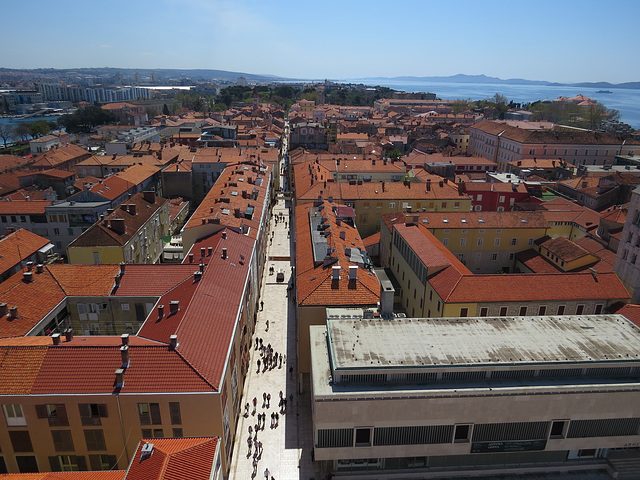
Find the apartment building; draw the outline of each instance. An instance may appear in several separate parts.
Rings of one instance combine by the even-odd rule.
[[[318,200],[312,204],[299,205],[295,210],[296,262],[294,291],[297,303],[298,337],[297,343],[298,351],[299,389],[304,383],[304,375],[310,372],[309,341],[309,325],[323,325],[326,320],[325,308],[329,305],[334,306],[350,306],[375,307],[380,297],[380,285],[377,278],[370,269],[371,265],[359,232],[353,225],[340,219],[340,209],[346,207],[334,202]]]
[[[625,465],[636,466],[639,460],[636,446],[640,441],[640,413],[637,398],[640,387],[640,364],[636,356],[640,343],[639,328],[622,315],[506,316],[439,318],[370,318],[364,312],[328,310],[326,326],[311,326],[313,446],[315,458],[325,470],[347,479],[409,478],[467,478],[480,475],[496,478],[543,471],[548,474],[574,475],[578,478],[606,478],[624,467],[617,457],[626,456]]]
[[[153,263],[158,263],[163,251],[163,242],[162,237],[170,234],[170,224],[169,201],[161,197],[157,197],[153,191],[145,191],[131,197],[117,209],[110,213],[104,218],[90,227],[68,245],[67,250],[67,258],[70,263],[83,264]]]
[[[471,271],[477,273],[514,272],[516,253],[533,247],[535,241],[545,236],[549,228],[548,222],[540,212],[444,212],[427,213],[412,213],[387,214],[382,217],[380,241],[380,258],[382,266],[390,267],[391,261],[393,226],[405,223],[419,225],[425,228]]]
[[[19,271],[28,264],[32,265],[45,263],[52,254],[54,246],[45,238],[23,229],[19,229],[14,232],[8,234],[0,239],[0,282],[4,281]]]
[[[246,373],[259,285],[253,238],[227,229],[197,242],[198,264],[170,265],[53,265],[16,275],[2,284],[0,321],[0,366],[4,373],[0,382],[0,398],[7,427],[0,432],[0,457],[8,472],[38,472],[56,470],[104,470],[125,468],[134,456],[140,438],[219,436],[221,475],[227,476]],[[113,329],[110,336],[77,336],[95,322],[103,334],[102,327]],[[135,334],[127,334],[127,317]],[[42,336],[44,328],[51,328],[52,336]],[[39,298],[42,302],[25,302],[24,298]],[[138,328],[137,317],[142,318],[142,326]]]
[[[616,155],[640,155],[640,142],[630,138],[618,137],[615,133],[589,131],[565,128],[556,126],[553,130],[545,129],[530,129],[520,128],[493,121],[485,121],[470,126],[470,136],[469,151],[473,154],[497,162],[499,171],[509,171],[509,163],[527,158],[541,158],[562,159],[562,161],[572,165],[599,165],[612,164]]]
[[[615,271],[631,294],[631,303],[635,304],[640,303],[640,262],[638,262],[638,255],[640,255],[640,188],[636,188],[632,193],[620,241],[618,248],[614,267]]]
[[[627,303],[631,297],[615,273],[582,272],[578,273],[536,274],[474,274],[425,227],[419,224],[395,224],[393,228],[390,269],[400,285],[400,306],[408,315],[421,317],[537,315],[596,314],[607,312],[610,307],[618,302]]]

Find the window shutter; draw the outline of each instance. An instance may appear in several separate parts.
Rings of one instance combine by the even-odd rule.
[[[108,417],[108,413],[107,406],[106,404],[98,404],[98,408],[99,414],[100,417],[104,418]]]
[[[89,457],[90,466],[92,471],[97,471],[102,470],[102,466],[101,457],[100,455],[91,454]]]
[[[37,405],[35,406],[36,408],[37,418],[46,418],[48,417],[47,412],[46,405]]]
[[[162,424],[159,404],[155,403],[151,403],[150,405],[149,403],[149,409],[151,417],[151,423],[155,425],[157,425]]]
[[[86,457],[81,455],[82,456],[77,456],[77,461],[78,467],[80,471],[87,471],[87,468]]]
[[[49,460],[51,471],[55,472],[56,471],[60,471],[60,464],[57,456],[48,456]]]
[[[80,416],[84,418],[90,417],[91,413],[89,404],[79,404],[78,407]]]

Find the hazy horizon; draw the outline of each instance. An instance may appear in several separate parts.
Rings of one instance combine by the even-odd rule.
[[[640,14],[640,2],[621,0],[610,7],[594,0],[558,2],[543,0],[534,3],[499,0],[482,3],[464,0],[455,3],[455,9],[446,2],[403,0],[392,5],[378,0],[345,2],[328,0],[320,5],[285,1],[261,2],[254,0],[141,0],[134,2],[115,0],[108,4],[62,0],[55,2],[35,0],[30,3],[31,16],[24,18],[24,5],[9,2],[3,6],[4,19],[15,19],[3,25],[4,42],[0,43],[1,67],[22,69],[58,68],[211,69],[299,79],[341,79],[370,77],[480,75],[509,79],[515,78],[564,83],[601,82],[619,83],[640,81],[640,64],[634,61],[633,53],[640,37],[635,20]]]

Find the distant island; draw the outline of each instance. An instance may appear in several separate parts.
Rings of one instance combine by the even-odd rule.
[[[401,81],[445,83],[467,83],[472,84],[485,83],[498,84],[521,85],[558,86],[563,86],[607,89],[611,88],[624,89],[640,89],[640,81],[636,82],[628,82],[617,84],[612,84],[608,82],[596,82],[564,83],[534,80],[529,80],[516,78],[512,79],[504,79],[482,75],[474,75],[458,74],[450,76],[427,76],[423,77],[411,76],[383,77],[369,77],[358,79],[353,79],[353,81],[382,82],[397,81]],[[602,91],[599,93],[612,93],[607,91]]]

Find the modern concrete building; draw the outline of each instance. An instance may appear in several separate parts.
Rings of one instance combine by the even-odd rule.
[[[311,336],[314,455],[326,468],[345,479],[440,478],[483,476],[497,479],[499,475],[532,472],[616,472],[617,457],[629,457],[640,466],[640,404],[637,400],[640,389],[640,329],[622,315],[458,318],[364,318],[364,312],[328,310],[326,326],[311,326]]]

